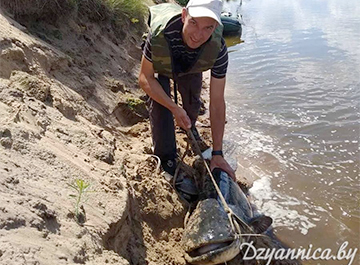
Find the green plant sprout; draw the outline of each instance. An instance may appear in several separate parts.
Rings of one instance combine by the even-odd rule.
[[[136,111],[137,106],[138,106],[145,103],[144,101],[138,98],[129,98],[125,100],[127,101],[126,102],[128,106],[131,110]]]
[[[84,180],[80,179],[75,179],[74,183],[68,185],[76,191],[76,194],[70,194],[69,196],[75,199],[75,218],[78,223],[82,223],[85,221],[85,211],[83,211],[84,213],[80,213],[79,209],[83,207],[82,206],[81,204],[85,197],[86,193],[91,192],[89,189],[91,185],[90,183],[86,183]]]

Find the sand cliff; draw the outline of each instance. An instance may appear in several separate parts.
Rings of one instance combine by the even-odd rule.
[[[0,264],[14,265],[29,264],[184,264],[180,243],[185,207],[169,185],[156,171],[156,160],[147,155],[151,147],[150,133],[144,101],[144,94],[137,86],[137,74],[141,52],[139,48],[139,36],[124,28],[122,37],[105,23],[99,24],[83,21],[68,20],[55,26],[44,26],[40,24],[35,29],[17,22],[1,10],[0,17]],[[80,203],[81,221],[74,217],[75,198],[69,196],[77,192],[71,186],[77,178],[91,185]]]

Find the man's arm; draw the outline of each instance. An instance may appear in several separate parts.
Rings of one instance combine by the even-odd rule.
[[[168,109],[172,112],[178,125],[184,129],[190,129],[191,125],[191,122],[185,110],[177,105],[172,100],[165,92],[158,81],[155,79],[154,73],[153,64],[143,56],[142,56],[140,72],[139,77],[139,83],[140,87],[144,90],[146,94],[154,100]]]
[[[210,116],[211,128],[213,144],[213,150],[222,150],[222,145],[225,125],[226,109],[224,95],[226,78],[220,78],[211,77],[210,84]],[[235,172],[221,155],[214,155],[211,160],[211,169],[218,167],[222,169],[228,173],[235,180]]]

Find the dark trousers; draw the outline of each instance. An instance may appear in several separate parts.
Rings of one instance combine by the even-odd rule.
[[[154,148],[154,154],[159,156],[162,161],[176,158],[176,143],[175,136],[174,119],[172,113],[166,108],[149,97],[149,113],[152,133],[152,137]],[[202,82],[202,73],[198,73],[196,74],[191,74],[180,77],[177,77],[177,81],[178,91],[181,95],[183,107],[190,119],[192,125],[195,125],[201,104],[200,97]],[[168,96],[170,96],[170,81],[168,77],[160,75],[156,78]]]

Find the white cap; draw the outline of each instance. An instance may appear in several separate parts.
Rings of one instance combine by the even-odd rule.
[[[223,24],[221,22],[220,16],[222,11],[223,4],[222,0],[190,0],[187,5],[186,7],[188,10],[190,16],[193,17],[208,17],[212,18],[218,22],[219,24]]]

